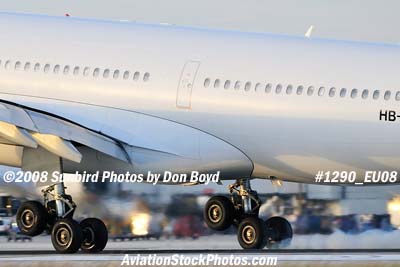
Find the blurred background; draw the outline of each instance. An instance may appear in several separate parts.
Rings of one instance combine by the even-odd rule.
[[[269,32],[282,34],[303,35],[311,25],[315,26],[310,38],[330,38],[377,42],[400,43],[400,35],[397,28],[400,23],[400,2],[393,0],[380,1],[362,0],[337,0],[333,1],[313,0],[282,0],[278,1],[262,0],[218,0],[187,1],[173,0],[89,0],[81,1],[59,0],[26,0],[22,1],[0,1],[0,11],[34,13],[65,16],[85,17],[155,23],[258,32]],[[292,224],[295,234],[290,248],[400,248],[400,186],[356,187],[325,186],[284,183],[282,187],[275,187],[268,181],[253,181],[252,186],[257,189],[264,203],[260,211],[260,216],[264,218],[277,215],[286,217]],[[205,227],[202,217],[202,209],[208,198],[214,194],[227,194],[227,182],[220,186],[213,184],[206,186],[156,186],[140,184],[68,184],[68,192],[78,204],[77,217],[95,216],[104,219],[110,231],[111,241],[135,242],[140,239],[162,240],[179,239],[199,240],[206,238],[210,244],[222,236],[235,236],[234,228],[221,233],[212,232]],[[28,199],[41,199],[39,192],[31,183],[17,188],[0,186],[0,236],[0,243],[24,240],[31,240],[19,234],[15,222],[15,214],[21,201]]]
[[[283,182],[283,186],[277,187],[267,180],[254,180],[251,187],[256,188],[263,203],[260,209],[260,217],[266,219],[272,216],[282,216],[289,220],[294,230],[294,238],[289,248],[327,248],[336,249],[377,248],[398,248],[400,244],[400,185],[390,186],[354,187],[310,185]],[[214,194],[228,195],[228,180],[222,185],[215,184],[190,186],[153,185],[132,183],[66,183],[68,194],[72,195],[78,207],[74,217],[78,221],[86,217],[98,217],[104,220],[108,228],[111,242],[134,242],[140,240],[151,240],[155,242],[165,242],[160,247],[166,249],[166,240],[200,240],[200,246],[211,245],[215,242],[222,242],[218,248],[231,248],[233,241],[236,246],[236,231],[233,226],[228,230],[221,232],[209,230],[203,220],[203,208],[208,198]],[[39,191],[33,184],[13,185],[5,187],[3,182],[0,187],[0,233],[5,239],[0,238],[0,243],[5,242],[32,241],[31,239],[20,234],[15,222],[15,214],[21,202],[27,199],[43,200]],[[196,243],[189,243],[188,250]],[[7,168],[3,168],[0,174]]]

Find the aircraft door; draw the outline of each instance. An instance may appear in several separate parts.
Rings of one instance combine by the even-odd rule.
[[[191,98],[193,86],[198,69],[200,65],[200,61],[187,61],[184,66],[183,69],[180,79],[178,87],[177,92],[176,106],[179,108],[186,109],[190,109],[191,107]]]

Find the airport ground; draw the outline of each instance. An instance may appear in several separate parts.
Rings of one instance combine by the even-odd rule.
[[[5,238],[0,238],[0,266],[41,266],[50,266],[54,267],[63,266],[120,266],[125,254],[132,256],[139,255],[155,254],[165,257],[175,254],[182,254],[189,257],[195,257],[201,254],[233,255],[250,258],[264,256],[277,256],[277,266],[372,266],[400,266],[400,250],[396,249],[398,243],[393,243],[393,246],[377,250],[369,249],[361,244],[368,238],[364,236],[353,236],[346,239],[340,239],[343,243],[358,239],[362,241],[359,246],[353,247],[353,250],[337,250],[327,247],[331,239],[320,236],[299,236],[289,250],[280,250],[244,251],[238,246],[235,235],[213,235],[202,237],[196,240],[188,238],[184,239],[170,239],[162,238],[158,240],[111,241],[107,245],[106,249],[102,254],[91,255],[80,253],[72,255],[66,255],[56,254],[53,250],[49,236],[42,236],[34,238],[31,242],[27,241],[7,242]],[[367,237],[373,239],[380,244],[389,237],[376,235]],[[301,244],[314,243],[315,247],[309,245],[309,249],[298,249]],[[396,239],[397,233],[395,233],[392,240]],[[329,249],[322,252],[325,247]],[[357,241],[353,241],[353,246]]]

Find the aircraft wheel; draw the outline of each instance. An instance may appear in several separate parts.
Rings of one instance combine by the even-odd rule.
[[[47,223],[47,212],[45,207],[40,202],[36,201],[26,201],[20,206],[17,212],[16,217],[17,224],[21,232],[25,235],[32,236],[36,236],[40,234],[45,230]]]
[[[285,218],[281,217],[272,217],[265,221],[265,224],[267,228],[271,233],[272,231],[272,237],[268,239],[267,246],[269,248],[273,248],[277,247],[282,248],[289,246],[292,238],[293,237],[293,233],[291,225]]]
[[[53,227],[52,231],[51,236],[52,243],[56,251],[60,253],[74,253],[78,251],[81,246],[83,239],[83,235],[82,230],[79,224],[75,221],[68,218],[57,220]]]
[[[84,238],[80,248],[85,252],[90,253],[96,253],[102,251],[105,247],[108,241],[108,232],[106,227],[104,223],[100,219],[94,218],[87,218],[80,222],[80,225],[82,229]]]
[[[220,230],[225,230],[231,226],[234,218],[235,212],[234,207],[232,203],[227,197],[221,196],[212,196],[207,202],[204,211],[204,219],[207,225],[210,229],[217,230],[222,231]]]
[[[257,217],[246,217],[240,222],[237,235],[240,246],[244,249],[261,249],[265,247],[267,240],[267,231],[266,226],[264,221]]]

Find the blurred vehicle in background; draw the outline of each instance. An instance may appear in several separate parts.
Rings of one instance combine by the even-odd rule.
[[[26,241],[32,241],[32,238],[29,236],[23,235],[18,227],[17,223],[16,222],[12,222],[8,230],[8,234],[7,241],[19,241],[17,240]]]
[[[349,234],[357,234],[362,233],[366,231],[373,230],[381,230],[386,232],[396,230],[396,228],[391,225],[390,220],[390,214],[375,214],[361,215],[351,214],[344,216],[339,216],[336,218],[337,222],[337,227],[342,231]]]
[[[6,208],[0,208],[0,217],[7,217],[8,216],[8,212]]]
[[[160,239],[162,232],[162,223],[161,219],[162,215],[160,214],[155,214],[142,212],[140,213],[136,213],[132,215],[131,224],[131,233],[133,237],[150,239],[151,238]]]
[[[202,221],[199,217],[192,215],[188,215],[180,217],[176,220],[175,221],[173,228],[173,235],[177,238],[185,238],[189,237],[190,238],[195,239],[199,238],[202,234],[203,232]]]
[[[120,218],[116,218],[112,220],[109,220],[108,225],[110,229],[110,238],[115,241],[123,241],[127,240],[131,241],[137,239],[160,239],[163,233],[162,220],[163,215],[155,213],[154,214],[145,212],[136,212],[131,215],[130,221]]]
[[[359,214],[361,215],[352,214],[337,216],[331,216],[317,215],[309,213],[298,215],[296,222],[295,220],[294,229],[295,233],[303,235],[308,234],[332,234],[335,230],[339,230],[347,234],[360,234],[370,230],[393,231],[397,229],[390,223],[390,214]]]
[[[296,234],[329,234],[333,233],[334,228],[333,221],[333,216],[326,216],[310,214],[302,214],[297,217],[297,219],[294,224],[294,230]]]
[[[10,220],[9,222],[9,220],[4,218],[0,218],[0,236],[4,236],[8,235],[9,225]]]

